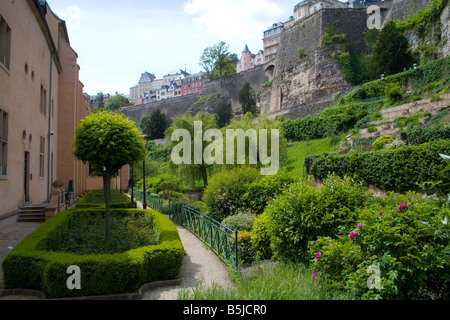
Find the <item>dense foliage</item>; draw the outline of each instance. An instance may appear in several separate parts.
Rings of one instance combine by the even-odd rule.
[[[311,181],[302,180],[293,184],[268,205],[262,216],[266,216],[269,225],[261,227],[258,232],[268,232],[271,248],[276,258],[299,262],[307,262],[309,258],[308,253],[308,242],[320,236],[333,236],[337,233],[338,227],[352,224],[355,220],[354,211],[366,204],[367,194],[363,185],[347,177],[341,179],[336,176],[330,176],[324,181],[324,185],[320,188],[316,188]],[[267,235],[262,235],[259,240],[267,239]]]
[[[437,140],[431,142],[415,146],[406,146],[394,149],[385,149],[377,151],[367,152],[357,152],[347,155],[341,155],[324,154],[317,159],[312,167],[312,172],[315,177],[322,179],[326,178],[330,172],[335,173],[341,176],[348,175],[352,176],[355,175],[369,184],[372,184],[383,190],[402,192],[413,190],[420,191],[420,185],[426,182],[443,182],[436,186],[434,191],[439,193],[446,194],[450,192],[449,176],[440,173],[446,164],[439,154],[450,154],[450,140]]]
[[[387,21],[385,24],[379,35],[375,44],[373,47],[370,65],[370,72],[372,79],[380,78],[380,74],[388,75],[392,75],[402,71],[412,65],[413,59],[409,51],[409,42],[393,21]]]

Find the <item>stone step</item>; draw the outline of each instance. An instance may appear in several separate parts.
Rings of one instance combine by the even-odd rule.
[[[45,222],[45,211],[46,205],[27,205],[29,206],[20,207],[18,216],[17,221],[22,222]]]

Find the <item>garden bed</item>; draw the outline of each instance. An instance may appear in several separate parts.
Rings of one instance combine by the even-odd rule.
[[[129,241],[125,246],[123,241],[118,241],[123,244],[117,250],[121,253],[96,253],[92,252],[106,252],[98,248],[94,250],[92,248],[84,252],[67,245],[71,227],[81,228],[78,219],[96,219],[103,214],[103,210],[93,209],[72,209],[60,213],[40,226],[37,230],[28,236],[10,252],[3,262],[4,284],[6,289],[26,289],[43,291],[48,297],[68,297],[105,295],[136,292],[142,285],[155,281],[177,279],[179,274],[185,253],[176,227],[168,218],[154,210],[114,209],[110,212],[112,220],[122,217],[124,221],[132,221],[131,217],[138,217],[143,219],[136,219],[131,223],[141,220],[141,223],[151,223],[153,231],[145,233],[150,236],[149,244],[144,246],[138,241]],[[69,266],[79,266],[81,289],[68,289],[67,281],[71,274],[67,272]],[[78,241],[69,241],[72,245]],[[85,233],[90,233],[86,228]]]
[[[102,190],[93,190],[95,191],[90,191],[79,200],[76,204],[76,208],[105,208],[104,191]],[[127,195],[123,193],[118,190],[111,190],[110,198],[110,204],[111,208],[131,208],[131,198]]]

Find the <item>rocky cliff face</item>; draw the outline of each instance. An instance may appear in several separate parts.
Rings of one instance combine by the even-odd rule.
[[[315,113],[330,105],[330,98],[338,92],[344,92],[349,90],[351,86],[343,79],[339,64],[336,59],[332,58],[332,53],[343,49],[342,45],[334,45],[317,49],[309,53],[304,57],[285,65],[283,69],[276,70],[271,86],[263,88],[259,99],[261,113],[269,114],[273,117],[283,115],[289,118],[293,118]]]

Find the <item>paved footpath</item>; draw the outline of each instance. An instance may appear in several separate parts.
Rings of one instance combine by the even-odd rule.
[[[35,230],[42,223],[34,222],[16,222],[4,229],[0,230],[0,291],[4,289],[3,282],[3,273],[1,265],[3,260],[12,249],[23,239],[29,234]],[[5,299],[35,299],[32,297],[23,297],[9,296],[7,297],[0,297],[0,300]]]
[[[148,290],[143,296],[143,300],[176,300],[180,291],[190,291],[198,285],[206,287],[210,286],[214,283],[227,287],[232,285],[227,268],[223,262],[201,241],[189,231],[183,227],[176,224],[177,225],[181,240],[185,249],[186,253],[180,273],[180,285],[176,286],[156,288]]]
[[[154,288],[147,290],[143,295],[143,300],[177,300],[179,292],[192,289],[199,285],[205,286],[209,286],[214,283],[224,286],[234,286],[229,276],[228,268],[203,242],[185,228],[175,223],[179,231],[180,237],[186,252],[186,253],[180,273],[180,281],[179,285]],[[0,292],[3,288],[1,263],[8,253],[24,238],[30,233],[34,231],[41,223],[33,223],[17,222],[12,225],[0,231]],[[14,296],[7,296],[0,299],[27,299],[34,297]],[[142,208],[142,204],[138,203],[138,207]]]

